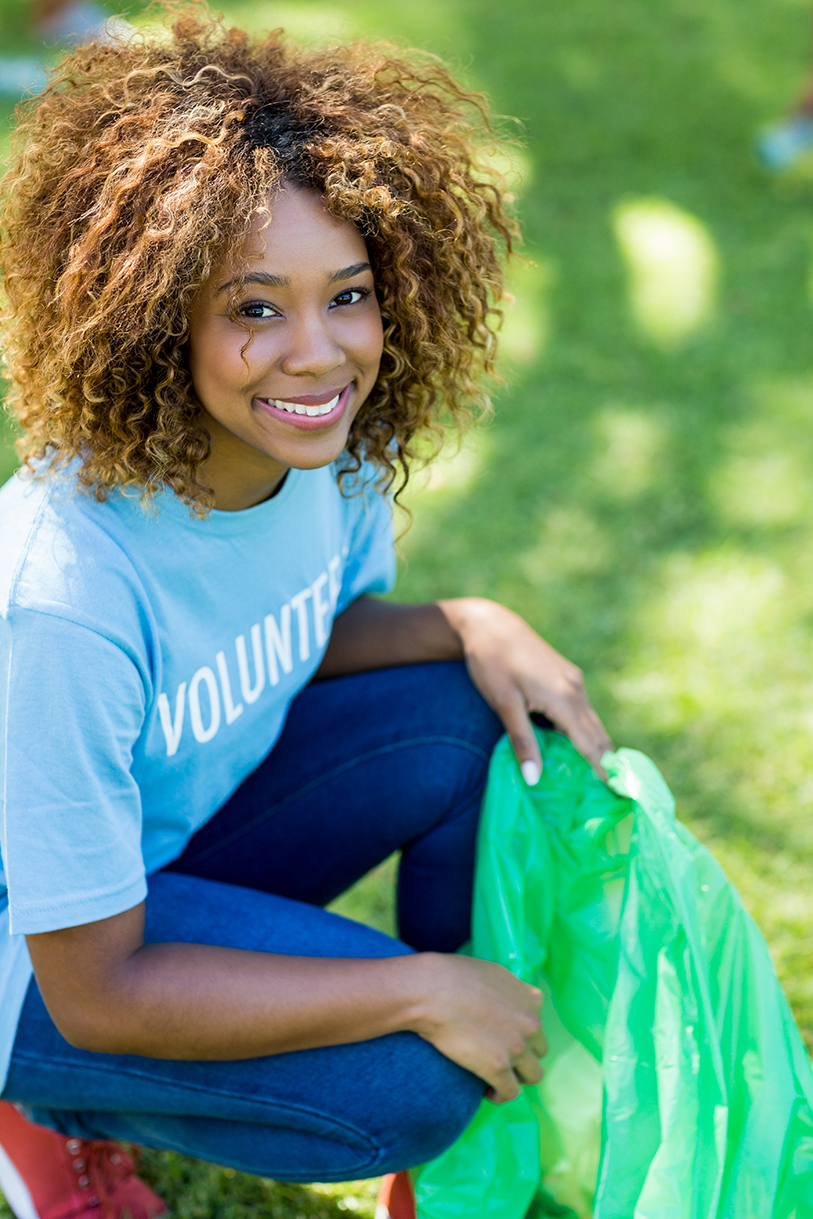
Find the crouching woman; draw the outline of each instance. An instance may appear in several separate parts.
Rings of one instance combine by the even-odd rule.
[[[277,36],[254,41],[195,12],[176,12],[171,32],[85,46],[65,61],[46,93],[22,106],[16,154],[5,180],[2,256],[8,307],[4,347],[27,463],[0,493],[0,648],[4,717],[0,905],[0,1186],[20,1219],[159,1214],[162,1207],[114,1140],[130,1140],[288,1181],[337,1181],[398,1171],[438,1155],[466,1126],[484,1093],[501,1102],[540,1076],[540,994],[498,966],[454,955],[468,937],[475,833],[490,750],[507,729],[529,783],[540,775],[530,712],[543,711],[596,763],[608,742],[574,668],[508,609],[474,597],[411,606],[376,599],[393,585],[389,491],[443,411],[459,421],[491,366],[500,249],[512,236],[499,185],[476,168],[480,106],[439,64],[369,45],[301,51]],[[398,849],[398,940],[325,911],[326,904]]]

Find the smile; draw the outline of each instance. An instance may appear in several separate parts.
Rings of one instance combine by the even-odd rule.
[[[308,406],[298,403],[269,399],[263,400],[266,405],[270,405],[288,412],[311,417],[329,414],[331,410],[335,408],[338,403],[340,395],[338,394],[327,403],[321,406]]]
[[[340,418],[348,401],[352,385],[348,385],[338,393],[325,401],[319,401],[320,396],[315,395],[298,400],[286,400],[258,397],[253,400],[267,412],[292,424],[297,427],[309,430],[323,426],[330,426]]]

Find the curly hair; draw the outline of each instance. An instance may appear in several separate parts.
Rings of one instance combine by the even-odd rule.
[[[289,44],[281,30],[257,39],[225,26],[199,5],[168,4],[171,29],[86,44],[64,59],[44,93],[21,104],[12,164],[4,178],[0,242],[6,301],[3,341],[10,384],[9,403],[23,430],[21,456],[49,469],[79,458],[79,485],[103,498],[110,487],[134,485],[148,496],[167,485],[199,514],[211,507],[214,497],[200,475],[210,447],[189,371],[186,348],[190,306],[220,257],[238,252],[253,220],[286,182],[318,191],[332,215],[356,224],[368,244],[384,325],[384,352],[376,385],[352,424],[344,472],[358,470],[362,457],[372,461],[388,486],[401,468],[401,490],[425,434],[441,435],[441,422],[465,423],[475,403],[485,404],[482,374],[492,374],[503,287],[501,257],[516,233],[505,190],[481,154],[491,129],[483,98],[461,87],[443,65],[432,57],[378,43],[307,49]]]

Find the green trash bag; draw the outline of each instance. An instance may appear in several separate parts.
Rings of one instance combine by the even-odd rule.
[[[715,860],[675,818],[673,799],[654,764],[635,750],[605,755],[609,789],[561,734],[538,732],[545,764],[538,787],[525,786],[506,737],[499,743],[492,759],[478,846],[471,954],[498,962],[546,991],[544,1021],[550,1044],[543,1081],[506,1106],[484,1102],[470,1126],[452,1148],[416,1172],[415,1183],[419,1219],[521,1219],[551,1215],[599,1219],[813,1219],[813,1070],[771,963],[764,940]]]

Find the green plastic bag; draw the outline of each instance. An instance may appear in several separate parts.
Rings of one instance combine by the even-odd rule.
[[[547,991],[544,1018],[550,1044],[544,1081],[506,1106],[484,1103],[471,1125],[446,1153],[417,1172],[415,1185],[419,1219],[525,1219],[526,1214],[622,1219],[813,1219],[813,1070],[771,963],[764,940],[715,860],[675,818],[673,799],[655,766],[644,755],[628,749],[604,756],[611,788],[600,782],[564,736],[539,732],[545,764],[539,787],[526,788],[506,738],[493,755],[480,832],[471,954],[498,962]]]

